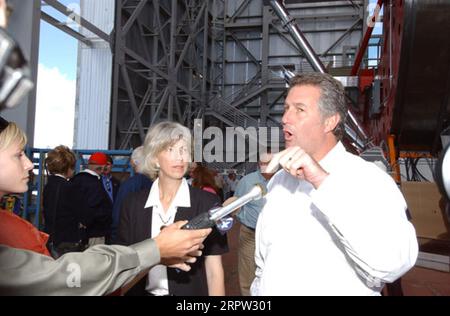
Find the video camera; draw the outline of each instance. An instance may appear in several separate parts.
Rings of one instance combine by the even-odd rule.
[[[0,27],[0,110],[7,108],[11,108],[19,104],[23,97],[25,97],[34,86],[30,76],[30,70],[27,62],[20,48],[16,42],[6,31],[6,30]]]

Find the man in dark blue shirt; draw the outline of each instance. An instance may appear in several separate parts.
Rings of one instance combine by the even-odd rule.
[[[123,201],[129,193],[133,192],[137,192],[141,190],[151,188],[152,182],[148,177],[140,172],[142,163],[144,159],[142,150],[142,146],[135,148],[132,154],[131,158],[131,162],[132,166],[136,173],[124,182],[121,185],[117,194],[114,201],[113,210],[112,235],[112,243],[116,241],[118,225],[119,225],[120,211]]]

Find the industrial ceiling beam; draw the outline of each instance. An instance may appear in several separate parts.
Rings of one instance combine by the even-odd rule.
[[[138,5],[134,10],[132,14],[128,20],[127,21],[122,31],[123,35],[126,35],[130,29],[131,27],[142,12],[143,8],[144,8],[148,1],[149,0],[141,0]]]
[[[85,19],[72,10],[67,7],[56,0],[42,0],[50,6],[65,15],[76,23],[85,28],[102,39],[111,44],[111,35],[107,34]]]
[[[210,24],[214,24],[214,17],[209,10],[210,3],[220,4],[220,0],[179,0],[163,1],[159,0],[145,1],[130,1],[118,0],[116,4],[116,25],[115,30],[113,92],[111,139],[111,147],[129,148],[141,143],[143,135],[149,126],[161,120],[172,119],[186,125],[205,103],[215,85],[211,78],[215,65],[211,56],[213,50],[210,44],[213,40],[210,30]]]
[[[43,11],[41,11],[41,19],[45,21],[55,27],[69,35],[80,41],[88,46],[92,46],[92,42],[83,35],[77,32],[71,28],[61,22],[50,15]]]

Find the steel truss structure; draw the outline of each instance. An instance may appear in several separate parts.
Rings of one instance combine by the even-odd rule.
[[[179,0],[161,1],[156,0],[148,1],[123,0],[116,2],[116,24],[114,38],[113,94],[110,144],[111,148],[130,148],[142,143],[147,129],[154,123],[164,119],[175,120],[191,128],[193,118],[201,115],[215,91],[214,78],[219,68],[215,58],[215,43],[217,39],[215,28],[216,21],[215,8],[220,7],[222,1]]]
[[[235,1],[219,0],[191,0],[149,1],[123,0],[116,2],[116,24],[114,38],[113,100],[110,143],[112,148],[130,148],[142,142],[147,128],[156,122],[166,119],[174,120],[192,128],[193,118],[205,118],[205,125],[253,127],[279,127],[286,85],[282,73],[290,70],[299,71],[310,70],[307,58],[289,34],[285,24],[281,22],[273,11],[268,1],[254,0]],[[332,43],[328,43],[319,56],[326,66],[339,55],[342,61],[344,53],[341,49],[337,54],[335,49],[354,32],[358,33],[358,44],[362,27],[363,1],[338,1],[333,3],[325,2],[292,5],[297,10],[337,8],[343,13],[315,15],[311,14],[295,15],[297,21],[326,20],[345,20],[345,28],[306,30],[313,33],[334,32],[338,35]],[[274,55],[271,48],[276,42],[276,37],[284,42],[292,52]],[[298,60],[292,69],[280,60],[291,58]],[[245,65],[246,69],[239,77],[231,73],[239,68],[235,65]]]
[[[293,22],[286,22],[279,18],[271,5],[271,1],[255,0],[232,1],[228,0],[116,0],[114,33],[106,34],[81,17],[77,17],[81,25],[109,44],[114,56],[112,87],[112,99],[110,129],[110,148],[119,149],[134,148],[142,143],[146,132],[152,124],[165,119],[177,121],[192,129],[195,117],[203,119],[204,127],[208,126],[279,127],[286,88],[286,79],[292,72],[311,71],[315,70],[307,53],[290,34],[290,23],[297,23],[328,72],[338,69],[337,75],[342,75],[342,68],[352,65],[352,57],[362,36],[365,1],[321,1],[307,2],[285,1]],[[89,39],[43,14],[42,18],[89,46]],[[74,14],[55,0],[43,0],[66,15]]]

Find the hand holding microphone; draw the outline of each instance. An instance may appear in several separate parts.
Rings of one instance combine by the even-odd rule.
[[[217,226],[220,231],[230,230],[232,222],[227,216],[237,209],[251,201],[261,199],[266,193],[265,187],[257,183],[248,193],[225,206],[214,208],[195,217],[186,224],[181,227],[181,229],[190,230],[194,230],[214,227]],[[191,263],[193,261],[186,261],[181,265],[169,265],[177,270],[177,272],[182,272],[179,270],[189,271],[187,263]]]

